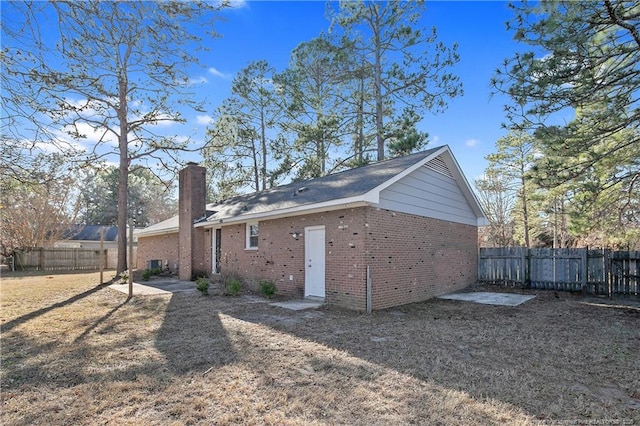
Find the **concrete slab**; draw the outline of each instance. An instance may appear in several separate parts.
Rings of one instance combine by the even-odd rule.
[[[324,305],[324,300],[315,298],[313,299],[291,300],[292,301],[278,302],[270,303],[271,306],[275,306],[287,309],[294,310],[316,309]]]
[[[536,297],[533,295],[527,295],[508,293],[480,292],[472,292],[470,293],[456,293],[437,296],[441,299],[467,301],[484,304],[508,306],[517,306]]]
[[[196,286],[195,282],[189,281],[183,281],[172,278],[163,278],[148,281],[141,283],[133,282],[133,295],[155,295],[170,294],[180,292],[196,292]],[[108,287],[126,294],[128,294],[128,283],[123,284],[113,284]]]

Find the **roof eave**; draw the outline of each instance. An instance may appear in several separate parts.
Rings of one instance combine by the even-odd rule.
[[[196,227],[212,228],[217,226],[261,220],[272,219],[310,214],[320,212],[368,206],[375,203],[379,200],[369,194],[364,194],[359,196],[346,198],[319,203],[316,203],[288,208],[243,215],[202,222],[194,225]]]
[[[484,224],[488,220],[476,195],[455,158],[450,150],[446,149],[449,155],[445,157],[445,161],[448,165],[450,170],[455,176],[456,180],[462,184],[463,194],[472,208],[477,218],[478,225]]]
[[[180,228],[176,227],[172,227],[170,228],[166,228],[149,231],[146,231],[134,232],[134,237],[144,237],[157,236],[169,234],[174,233],[178,233]]]

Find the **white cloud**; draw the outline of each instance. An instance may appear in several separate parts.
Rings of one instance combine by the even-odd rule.
[[[83,146],[78,143],[72,141],[64,140],[58,138],[49,142],[36,142],[32,147],[45,153],[59,153],[57,154],[67,153],[70,151],[77,153],[87,152],[87,148]]]
[[[75,127],[70,125],[66,126],[65,131],[77,131],[80,135],[85,136],[80,140],[85,143],[95,144],[99,142],[105,142],[117,146],[118,142],[116,135],[109,131],[105,128],[91,125],[85,122],[76,122]]]
[[[207,115],[197,115],[196,118],[197,123],[200,125],[208,125],[213,123],[213,119],[211,116]]]
[[[94,100],[68,98],[64,98],[64,102],[65,106],[63,110],[64,116],[66,118],[74,119],[78,117],[91,117],[103,114],[105,107],[101,102]],[[118,101],[114,98],[107,99],[112,102],[116,102]]]
[[[468,147],[475,147],[480,142],[476,139],[467,139],[469,140],[465,141],[465,145]]]
[[[433,135],[435,136],[430,137],[430,142],[434,144],[435,144],[439,143],[440,139],[441,138],[437,135]]]
[[[208,70],[209,73],[216,77],[217,77],[225,79],[231,78],[229,74],[226,74],[220,71],[214,67],[210,67]]]
[[[172,114],[164,113],[158,113],[155,117],[157,121],[153,124],[149,124],[157,127],[161,126],[163,127],[167,127],[172,126],[176,124],[176,121]]]
[[[208,83],[208,79],[207,78],[203,76],[198,76],[200,77],[190,78],[189,77],[188,83],[189,85],[202,84]]]

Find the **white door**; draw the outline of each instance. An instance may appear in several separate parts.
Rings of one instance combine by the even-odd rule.
[[[305,227],[305,296],[325,297],[325,226]]]

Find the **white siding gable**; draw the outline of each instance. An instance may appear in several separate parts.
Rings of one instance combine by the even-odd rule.
[[[438,157],[421,167],[381,191],[380,196],[379,207],[390,210],[464,224],[476,225],[478,220],[473,210],[444,161]]]

